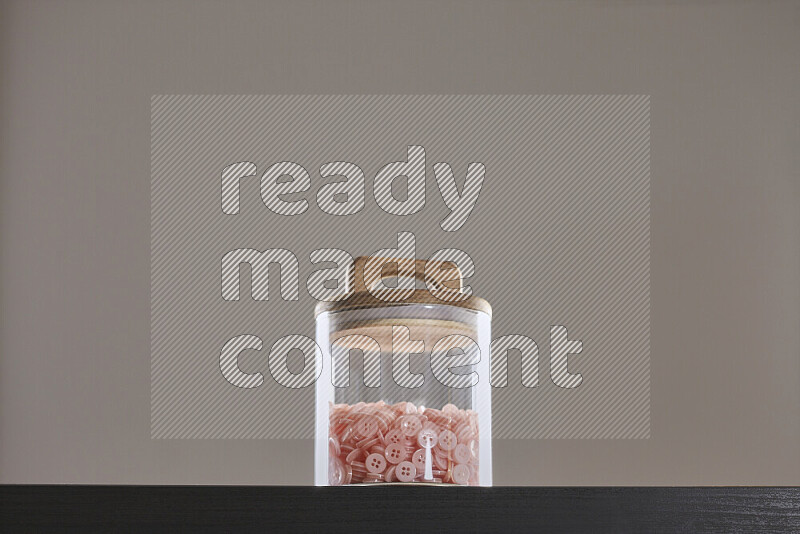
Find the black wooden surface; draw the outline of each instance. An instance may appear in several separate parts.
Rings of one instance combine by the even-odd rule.
[[[337,488],[289,487],[134,486],[21,486],[0,487],[0,524],[4,532],[48,532],[59,531],[90,532],[207,532],[468,532],[800,532],[800,489],[727,487],[699,488],[533,488],[511,487],[481,488],[445,488],[388,486]]]

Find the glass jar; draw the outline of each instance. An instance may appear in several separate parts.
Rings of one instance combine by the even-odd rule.
[[[428,267],[429,278],[424,290],[413,286],[404,290],[386,287],[385,265],[394,265],[398,275],[408,274],[424,282],[427,262],[390,258],[359,258],[353,263],[346,300],[319,303],[316,310],[316,340],[323,354],[322,373],[316,383],[315,485],[335,485],[389,483],[447,484],[485,486],[492,485],[490,354],[491,332],[491,308],[485,300],[462,294],[461,276],[454,264],[444,261]],[[441,272],[454,274],[458,276],[432,280]],[[367,268],[375,261],[382,261],[376,268]]]

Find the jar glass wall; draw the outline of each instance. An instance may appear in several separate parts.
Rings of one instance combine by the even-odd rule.
[[[323,367],[316,389],[315,479],[316,485],[334,485],[380,483],[417,483],[491,486],[492,482],[491,457],[490,316],[488,312],[446,303],[387,303],[383,305],[322,312],[316,317],[316,338],[323,355]]]

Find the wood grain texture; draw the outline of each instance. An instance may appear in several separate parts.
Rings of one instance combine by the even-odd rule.
[[[355,488],[170,486],[22,486],[0,487],[0,522],[3,532],[47,532],[67,530],[81,532],[151,532],[155,530],[175,532],[388,532],[532,532],[800,532],[800,489],[728,487],[698,488],[553,488],[510,487],[480,488],[359,487]]]

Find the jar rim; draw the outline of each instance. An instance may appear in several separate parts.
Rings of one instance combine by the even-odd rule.
[[[491,317],[492,313],[491,305],[485,300],[479,297],[471,296],[464,300],[458,301],[446,301],[435,297],[425,290],[414,290],[407,299],[395,301],[386,301],[377,298],[367,291],[354,292],[344,299],[336,301],[319,301],[315,308],[315,318],[322,313],[374,308],[386,308],[422,304],[454,307],[482,312]]]

